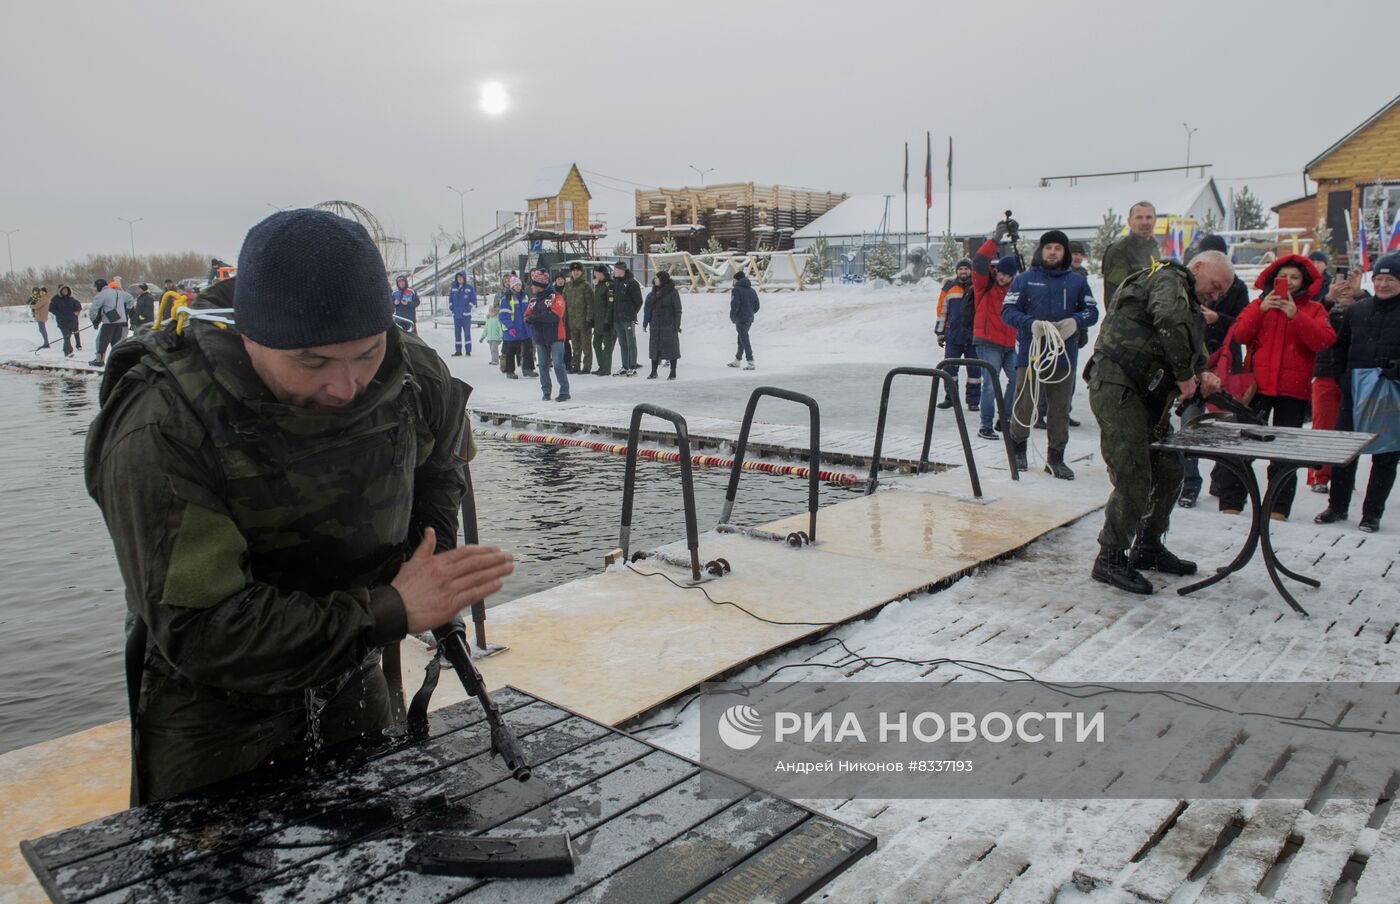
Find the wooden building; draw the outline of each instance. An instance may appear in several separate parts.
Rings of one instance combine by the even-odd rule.
[[[536,223],[539,229],[562,232],[586,232],[590,229],[589,206],[591,194],[576,164],[545,168],[538,173],[526,199],[528,210],[536,214]]]
[[[1318,221],[1317,208],[1317,194],[1309,194],[1274,206],[1270,209],[1278,216],[1278,224],[1279,229],[1290,228],[1299,228],[1307,230],[1310,236]]]
[[[606,231],[606,222],[590,212],[591,193],[575,163],[542,169],[538,172],[526,198],[527,208],[532,217],[530,230],[524,238],[533,246],[532,251],[542,250],[545,242],[553,242],[557,250],[590,255],[595,254],[597,241]]]
[[[794,233],[843,201],[847,195],[780,186],[766,186],[753,183],[723,183],[709,186],[639,190],[635,193],[636,225],[622,230],[634,234],[637,251],[643,253],[657,251],[667,238],[674,239],[678,251],[704,253],[713,237],[723,250],[745,253],[756,251],[778,251],[792,249]]]
[[[1349,253],[1348,236],[1355,237],[1358,214],[1363,211],[1371,212],[1380,207],[1388,209],[1392,217],[1400,207],[1400,96],[1398,96],[1306,165],[1304,174],[1318,185],[1309,227],[1324,218],[1332,233],[1332,251],[1340,256]],[[1367,231],[1373,244],[1384,239],[1376,235],[1376,223],[1368,217]]]

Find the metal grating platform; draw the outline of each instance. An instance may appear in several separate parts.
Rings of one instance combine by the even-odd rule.
[[[233,898],[246,901],[574,901],[801,900],[876,847],[874,837],[514,689],[494,695],[536,769],[529,783],[516,783],[491,753],[480,707],[472,700],[434,712],[427,739],[336,749],[314,766],[271,769],[194,794],[123,812],[21,844],[24,855],[53,901],[202,901]],[[425,875],[403,869],[404,854],[423,831],[508,834],[570,833],[577,866],[571,875],[546,879],[485,880]]]

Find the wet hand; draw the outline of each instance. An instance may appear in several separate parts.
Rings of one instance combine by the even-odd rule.
[[[1220,391],[1222,387],[1222,383],[1220,378],[1216,373],[1207,371],[1200,376],[1200,388],[1203,395],[1211,395]]]
[[[1195,396],[1197,389],[1197,380],[1194,375],[1190,378],[1176,383],[1178,390],[1180,399],[1188,399]]]
[[[501,589],[504,578],[514,571],[513,556],[495,547],[462,546],[434,554],[436,539],[434,530],[428,527],[418,548],[402,566],[391,584],[401,597],[406,614],[408,633],[417,633],[440,626],[464,609]]]

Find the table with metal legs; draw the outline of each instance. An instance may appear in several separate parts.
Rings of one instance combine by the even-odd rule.
[[[1297,469],[1324,465],[1341,466],[1352,463],[1376,434],[1251,425],[1204,417],[1189,423],[1184,429],[1152,445],[1153,450],[1170,451],[1218,462],[1238,477],[1247,490],[1250,507],[1250,526],[1246,540],[1231,562],[1217,568],[1214,574],[1177,590],[1182,596],[1212,585],[1243,569],[1260,549],[1266,570],[1279,595],[1300,615],[1308,614],[1284,584],[1283,576],[1312,587],[1320,587],[1319,581],[1293,571],[1279,561],[1271,536],[1271,512],[1280,494],[1297,482]],[[1259,458],[1276,467],[1262,492],[1252,463]]]

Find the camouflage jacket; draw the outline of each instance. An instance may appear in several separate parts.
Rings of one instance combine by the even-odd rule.
[[[1102,262],[1102,270],[1104,285],[1105,310],[1111,307],[1116,291],[1132,273],[1149,267],[1158,259],[1159,247],[1153,238],[1143,238],[1131,232],[1111,243],[1105,250]]]
[[[451,377],[438,355],[415,337],[390,329],[385,360],[366,392],[344,411],[317,411],[278,403],[256,377],[236,330],[190,319],[178,335],[175,320],[118,345],[104,377],[101,409],[88,434],[84,460],[88,491],[103,510],[126,588],[127,605],[149,626],[147,669],[221,692],[256,695],[293,694],[334,680],[362,663],[375,647],[399,641],[407,632],[402,600],[388,583],[427,525],[435,529],[440,549],[455,545],[465,474],[458,453],[469,387]],[[231,299],[201,298],[207,306]]]
[[[1157,396],[1168,397],[1176,390],[1175,384],[1206,371],[1207,357],[1204,343],[1205,321],[1195,294],[1194,277],[1188,269],[1174,262],[1161,262],[1132,274],[1121,286],[1099,330],[1093,357],[1085,373],[1091,387],[1098,383],[1110,383],[1129,387]]]
[[[567,321],[567,327],[571,330],[577,330],[583,328],[589,318],[590,307],[594,296],[592,285],[586,278],[581,276],[577,278],[571,277],[566,280],[563,292],[566,301]]]

